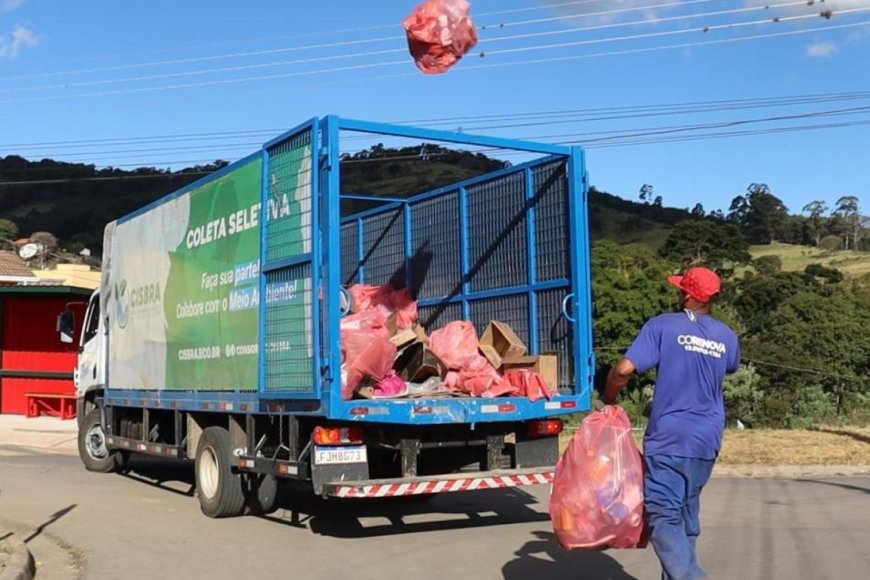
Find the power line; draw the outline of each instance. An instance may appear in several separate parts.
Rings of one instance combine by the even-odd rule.
[[[699,32],[706,33],[717,30],[743,28],[774,23],[791,22],[819,18],[821,14],[809,14],[772,19],[769,18],[742,22],[707,26],[700,28],[674,30],[599,39],[560,43],[545,45],[489,51],[488,55],[497,54],[506,54],[550,49],[555,48],[564,48],[605,43],[627,40],[636,40],[690,34]],[[838,11],[837,15],[870,11],[870,7],[863,7]]]
[[[408,65],[407,60],[376,63],[366,63],[350,66],[260,76],[186,83],[180,84],[117,90],[59,96],[32,97],[27,99],[8,99],[0,102],[2,104],[75,98],[84,98],[154,92],[211,86],[219,86],[257,81],[274,80],[339,72]],[[472,71],[487,68],[559,62],[587,58],[631,54],[697,46],[720,44],[811,33],[820,31],[850,28],[865,26],[867,21],[856,23],[832,26],[815,27],[808,29],[699,42],[596,53],[482,65],[461,68],[456,70]],[[592,43],[597,41],[583,41],[578,43],[530,47],[497,51],[499,53],[541,49]],[[728,26],[734,27],[765,24],[769,21],[753,21]],[[646,35],[633,35],[622,39],[660,36],[667,33],[653,33]],[[853,9],[866,12],[869,8]],[[597,39],[601,41],[609,42],[613,39]],[[684,33],[688,31],[673,31],[677,33]]]
[[[199,57],[103,67],[22,75],[2,78],[0,82],[12,80],[21,80],[39,78],[47,78],[77,74],[86,74],[98,72],[110,72],[160,66],[184,64],[285,53],[309,50],[315,50],[392,41],[402,41],[405,37],[401,35],[363,39],[254,51],[250,51]],[[626,13],[661,8],[675,8],[674,3],[669,3],[602,11],[566,17],[560,17],[557,19],[575,19]],[[690,0],[683,2],[680,6],[717,2],[722,0]],[[523,8],[496,12],[490,14],[506,14],[527,11],[531,8]],[[526,25],[538,21],[502,23],[498,27]],[[590,3],[599,0],[584,0],[579,2],[564,3],[565,6]],[[560,34],[566,31],[551,31],[551,34]],[[390,25],[389,28],[398,28],[398,25]],[[699,18],[702,14],[689,16]],[[586,30],[593,30],[598,27],[590,27]],[[27,90],[38,90],[37,86]],[[540,10],[538,6],[531,10]],[[793,3],[786,3],[782,5],[790,5]],[[42,88],[56,88],[54,87],[38,87]],[[487,38],[480,41],[486,42]]]
[[[845,375],[812,369],[792,366],[753,359],[742,356],[742,360],[748,362],[761,365],[807,373],[836,378],[841,380],[858,381],[863,381],[870,380],[870,377],[861,377]]]
[[[346,54],[323,56],[284,61],[261,63],[131,77],[93,80],[51,85],[35,86],[0,89],[0,93],[17,93],[107,85],[188,77],[307,64],[349,59],[405,53],[407,49],[397,48]],[[504,54],[624,41],[688,34],[699,31],[708,32],[716,30],[815,18],[816,14],[805,15],[707,26],[699,29],[688,29],[596,39],[537,46],[503,49],[479,53],[483,55]],[[561,30],[499,38],[491,40],[496,41],[547,35],[571,33],[616,27],[649,24],[649,21],[637,21],[629,23],[608,24],[568,30]],[[686,15],[662,19],[656,22],[695,19],[704,16],[728,14],[769,9],[772,6],[791,6],[805,4],[802,2],[788,2],[762,7],[755,7],[701,14]],[[858,8],[837,12],[841,14],[870,10],[870,8]],[[271,53],[293,50],[294,49],[274,49]],[[321,71],[307,71],[299,74],[315,74]],[[692,0],[692,2],[708,2],[712,0]],[[243,56],[254,53],[241,53],[233,56]],[[330,46],[344,45],[349,43],[334,43]],[[389,40],[391,38],[381,38],[374,41]],[[332,68],[322,72],[333,72]],[[203,60],[208,60],[213,57],[207,57]],[[360,42],[355,40],[351,44]]]

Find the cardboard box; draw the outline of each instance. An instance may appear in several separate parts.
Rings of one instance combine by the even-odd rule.
[[[399,377],[408,382],[421,383],[432,377],[445,378],[447,371],[447,366],[430,350],[420,342],[414,342],[399,355],[395,363],[394,368]]]
[[[534,356],[525,356],[509,358],[504,358],[501,370],[503,373],[513,369],[528,369],[538,373],[553,392],[557,391],[559,385],[558,378],[558,372],[559,366],[557,353],[553,352],[547,352]]]
[[[500,354],[496,350],[493,346],[489,345],[485,345],[481,344],[478,348],[479,352],[490,362],[495,369],[502,367],[503,360]]]
[[[480,340],[480,352],[492,363],[495,368],[500,368],[502,359],[515,358],[525,355],[528,351],[526,346],[510,327],[510,326],[502,322],[492,320],[485,330]]]
[[[425,345],[429,345],[429,338],[424,328],[419,325],[415,325],[414,330],[417,335],[417,341]]]
[[[405,330],[399,331],[390,338],[390,342],[394,344],[399,349],[400,349],[414,342],[419,341],[419,337],[415,329],[411,328]]]

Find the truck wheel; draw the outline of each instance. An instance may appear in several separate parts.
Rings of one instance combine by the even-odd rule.
[[[274,513],[278,508],[278,478],[272,475],[252,473],[243,475],[244,488],[246,497],[246,505],[248,513],[255,515],[262,515]]]
[[[241,515],[245,506],[245,500],[240,473],[234,473],[231,466],[232,448],[230,436],[227,430],[221,427],[208,427],[202,432],[197,449],[195,460],[195,473],[197,493],[203,513],[207,516],[213,518],[231,517]]]
[[[109,450],[106,444],[105,433],[101,424],[101,413],[99,407],[90,411],[81,422],[78,434],[78,449],[80,457],[86,469],[93,472],[108,473],[114,472],[120,469],[124,462],[121,452],[114,450]]]

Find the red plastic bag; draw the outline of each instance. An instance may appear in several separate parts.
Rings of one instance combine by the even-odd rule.
[[[460,370],[478,354],[479,341],[475,328],[472,323],[465,321],[454,321],[432,333],[429,340],[429,347],[432,352],[447,365],[450,370]]]
[[[637,548],[645,545],[643,502],[643,471],[640,453],[632,436],[629,416],[620,406],[607,406],[603,411],[590,413],[582,422],[556,467],[549,509],[557,539],[564,548]]]
[[[533,402],[537,401],[544,398],[550,399],[552,395],[548,386],[540,374],[528,369],[513,369],[506,372],[503,379],[509,384],[516,388],[517,393],[527,397]]]
[[[506,382],[503,378],[487,359],[479,354],[475,355],[466,361],[463,367],[459,372],[459,390],[476,397],[496,397],[508,394],[514,394],[518,391]]]
[[[390,333],[384,325],[384,317],[375,309],[344,317],[341,322],[341,338],[343,357],[346,376],[342,386],[342,398],[351,399],[354,392],[364,378],[370,377],[380,382],[391,372],[397,352],[396,346],[390,341]]]
[[[357,284],[351,286],[348,290],[351,297],[353,314],[373,310],[382,315],[385,320],[393,314],[397,314],[397,327],[401,330],[409,328],[418,321],[418,314],[417,303],[413,299],[407,289],[395,290],[390,285],[376,286]]]
[[[403,24],[407,35],[409,50],[419,70],[428,74],[439,74],[447,71],[477,44],[477,33],[473,22],[469,15],[470,3],[465,0],[427,0],[416,7],[411,15],[406,18]]]
[[[407,329],[414,325],[419,319],[417,303],[412,297],[410,292],[406,289],[396,291],[392,291],[390,297],[391,306],[397,314],[397,327],[400,329]]]

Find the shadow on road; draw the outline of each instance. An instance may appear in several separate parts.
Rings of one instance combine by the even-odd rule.
[[[192,465],[177,461],[146,457],[132,457],[128,460],[127,469],[122,475],[130,479],[177,494],[190,497],[194,497],[195,487],[195,479]],[[174,486],[166,484],[175,484]]]
[[[808,483],[831,486],[853,491],[862,492],[860,493],[870,494],[870,488],[851,484],[844,483],[840,481],[830,481],[807,479],[796,479],[795,482],[800,483]]]
[[[543,578],[547,580],[638,580],[633,576],[627,574],[619,563],[604,552],[584,550],[566,551],[559,546],[552,532],[534,532],[535,539],[528,542],[515,553],[516,558],[503,566],[502,571],[504,580],[526,580],[536,578]]]
[[[73,504],[56,512],[49,517],[50,518],[37,527],[35,531],[23,541],[26,544],[30,542],[41,534],[42,534],[45,529],[63,517],[77,507],[77,504]]]
[[[264,518],[292,527],[307,528],[317,534],[343,538],[373,537],[444,530],[452,530],[520,523],[545,521],[549,519],[548,514],[533,508],[539,503],[535,497],[519,489],[481,491],[416,498],[411,497],[358,500],[323,499],[289,484],[282,489],[280,499],[282,511]]]
[[[503,489],[432,496],[350,500],[326,499],[316,496],[302,483],[281,481],[279,491],[279,511],[274,514],[262,517],[269,521],[296,528],[307,529],[316,534],[344,538],[356,538],[494,526],[509,524],[548,521],[549,516],[534,496],[520,489]],[[135,457],[129,461],[125,477],[178,495],[193,496],[195,492],[194,473],[191,465],[169,460]]]

